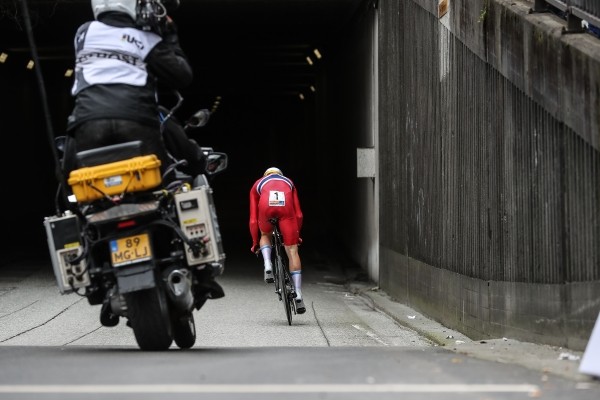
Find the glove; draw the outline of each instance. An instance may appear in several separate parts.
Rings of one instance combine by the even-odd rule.
[[[178,43],[177,27],[174,21],[168,16],[165,19],[165,20],[161,30],[163,39],[167,43],[173,45],[177,45]]]
[[[165,20],[163,28],[163,33],[166,37],[166,35],[170,35],[172,34],[177,35],[177,27],[175,23],[172,19],[172,18],[167,15],[165,19]]]

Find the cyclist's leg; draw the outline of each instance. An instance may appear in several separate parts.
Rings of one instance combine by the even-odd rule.
[[[261,236],[259,242],[260,250],[264,260],[264,265],[265,269],[272,269],[271,261],[272,237],[272,232],[261,232]]]
[[[273,226],[269,223],[265,212],[261,212],[259,209],[259,215],[258,222],[259,228],[261,235],[259,241],[260,250],[263,257],[264,269],[264,278],[265,282],[269,283],[273,283],[274,281],[272,270],[271,254],[272,246],[272,236]]]
[[[285,245],[285,250],[287,254],[289,262],[289,268],[296,290],[297,298],[302,298],[301,289],[302,284],[301,273],[302,268],[301,263],[301,259],[298,250],[298,245],[293,245],[289,246]]]
[[[259,242],[261,254],[262,254],[264,263],[264,279],[266,283],[273,283],[274,279],[272,270],[271,253],[272,247],[271,243],[272,233],[266,232],[261,232],[261,236]]]
[[[279,223],[284,241],[285,249],[289,262],[289,268],[291,276],[293,280],[296,292],[296,310],[300,315],[306,311],[303,300],[302,289],[302,265],[298,247],[300,241],[299,236],[299,231],[296,218],[292,216],[292,218],[281,219]]]
[[[298,245],[292,245],[290,246],[285,246],[285,249],[288,256],[290,273],[295,289],[296,295],[295,299],[296,307],[296,311],[298,314],[302,314],[306,312],[305,304],[304,304],[302,292],[302,274],[301,261],[300,256],[298,250]]]
[[[301,265],[301,259],[299,253],[298,245],[290,245],[292,246],[285,245],[285,250],[288,257],[289,263],[289,268],[290,272],[300,271],[302,266]]]
[[[288,257],[290,272],[301,271],[301,262],[298,245],[300,241],[299,236],[299,231],[296,219],[295,217],[280,219],[279,225],[282,233],[286,253]]]

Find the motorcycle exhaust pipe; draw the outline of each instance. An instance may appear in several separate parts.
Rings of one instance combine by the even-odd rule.
[[[111,309],[112,313],[121,316],[127,316],[127,306],[123,295],[119,294],[115,288],[112,288],[109,293],[108,298],[109,296],[109,302]]]
[[[189,274],[187,270],[179,270],[177,269],[170,272],[167,279],[168,294],[178,309],[190,310],[193,306],[192,283],[188,275]]]

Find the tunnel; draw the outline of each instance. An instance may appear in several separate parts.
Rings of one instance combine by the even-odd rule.
[[[191,134],[199,143],[229,154],[230,167],[212,182],[227,257],[238,252],[249,258],[248,197],[250,187],[266,168],[276,165],[297,184],[305,216],[302,232],[304,254],[317,247],[338,250],[334,261],[359,265],[363,273],[393,298],[475,338],[508,337],[582,349],[597,317],[598,259],[598,155],[597,58],[598,38],[583,32],[560,36],[568,22],[548,11],[531,12],[531,2],[488,2],[484,11],[468,0],[451,2],[446,13],[429,0],[394,1],[372,0],[184,0],[172,15],[179,28],[181,44],[192,62],[196,79],[182,94],[186,99],[178,114],[181,119],[199,108],[215,109],[209,125]],[[53,138],[63,133],[72,102],[69,91],[72,81],[63,74],[73,63],[73,37],[78,25],[93,17],[87,0],[13,0],[0,2],[0,71],[3,148],[3,246],[10,256],[37,255],[49,266],[42,218],[53,214],[57,183],[52,150]],[[28,69],[34,48],[39,51],[39,68]],[[31,30],[24,22],[22,4],[29,4]]]
[[[305,243],[314,243],[326,237],[333,242],[330,227],[336,211],[321,199],[325,196],[342,196],[335,190],[346,178],[334,179],[337,168],[354,178],[356,144],[342,133],[344,124],[352,123],[357,115],[348,115],[342,120],[332,121],[329,110],[339,107],[337,99],[354,97],[352,74],[364,60],[347,56],[357,35],[354,26],[370,3],[359,0],[184,0],[170,14],[178,28],[180,43],[195,71],[192,85],[180,91],[185,100],[175,115],[183,120],[201,107],[212,110],[210,124],[189,133],[198,143],[228,154],[229,168],[213,180],[213,189],[226,252],[250,249],[251,241],[248,230],[248,192],[253,183],[267,167],[278,166],[298,187],[306,222],[302,234]],[[0,66],[0,106],[3,111],[5,151],[1,167],[5,174],[4,193],[11,196],[3,216],[3,225],[11,228],[6,248],[23,249],[29,254],[46,255],[46,240],[42,222],[44,217],[54,214],[59,174],[52,148],[53,138],[64,134],[73,101],[70,92],[73,79],[64,74],[74,63],[73,37],[78,25],[94,18],[89,0],[31,0],[3,2],[0,6],[0,34],[3,38],[0,51],[8,56]],[[164,105],[173,106],[174,96],[163,96]],[[29,70],[26,65],[37,56],[40,64]]]

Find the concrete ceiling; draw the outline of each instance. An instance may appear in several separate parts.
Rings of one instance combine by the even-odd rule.
[[[305,91],[314,81],[317,66],[309,66],[305,57],[312,54],[314,48],[319,48],[326,58],[328,49],[339,39],[345,27],[351,22],[363,0],[181,0],[181,5],[172,15],[179,28],[181,44],[191,60],[196,74],[195,89],[209,95],[225,95],[233,93],[256,91],[280,95],[292,95],[300,91]],[[72,63],[72,39],[77,26],[93,17],[88,0],[27,0],[39,56],[45,63],[64,64],[65,68]],[[0,0],[0,34],[3,39],[0,50],[29,56],[30,52],[22,16],[23,12],[19,0]]]

